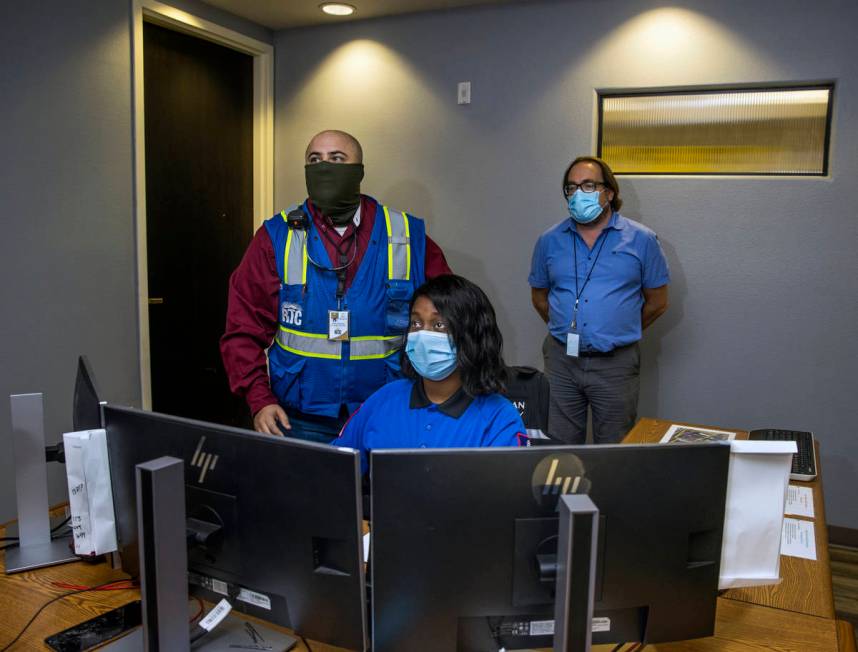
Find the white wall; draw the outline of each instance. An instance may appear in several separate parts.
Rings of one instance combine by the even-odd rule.
[[[625,212],[658,231],[672,268],[671,309],[644,337],[640,415],[744,428],[775,426],[812,429],[822,442],[829,524],[858,528],[858,502],[854,501],[858,455],[856,382],[858,302],[856,298],[858,220],[850,192],[858,175],[856,6],[855,2],[778,0],[704,2],[681,0],[668,8],[647,0],[584,0],[571,2],[529,2],[511,6],[407,16],[277,33],[276,204],[284,206],[305,195],[301,157],[310,135],[331,126],[353,132],[364,144],[367,173],[364,189],[386,202],[427,218],[432,237],[442,245],[454,270],[475,280],[491,295],[499,314],[510,361],[542,365],[539,350],[545,328],[530,306],[527,276],[533,243],[541,232],[565,216],[558,180],[571,157],[593,151],[594,89],[834,80],[836,84],[830,178],[620,178]],[[473,104],[455,105],[456,82],[472,81]]]

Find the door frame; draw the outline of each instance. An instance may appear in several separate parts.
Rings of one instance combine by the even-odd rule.
[[[156,0],[132,0],[132,64],[133,94],[132,107],[134,166],[134,212],[136,232],[138,319],[141,401],[143,409],[151,409],[152,402],[151,379],[151,356],[149,332],[149,314],[146,207],[143,24],[149,22],[216,43],[253,56],[253,218],[254,230],[273,214],[274,168],[274,109],[273,46]]]

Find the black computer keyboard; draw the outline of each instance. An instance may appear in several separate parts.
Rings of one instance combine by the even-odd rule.
[[[798,451],[793,456],[791,471],[790,475],[791,479],[806,481],[813,480],[817,476],[815,449],[813,436],[811,432],[776,429],[759,429],[750,431],[748,439],[755,440],[784,441],[796,441]]]

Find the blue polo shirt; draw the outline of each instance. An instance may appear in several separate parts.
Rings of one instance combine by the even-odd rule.
[[[528,282],[534,288],[548,288],[549,330],[554,337],[564,343],[571,324],[576,293],[575,256],[576,250],[578,287],[582,288],[592,266],[592,274],[580,297],[577,330],[581,337],[580,346],[582,350],[606,351],[636,342],[641,338],[641,311],[644,300],[642,290],[660,287],[670,283],[668,264],[655,233],[645,226],[614,212],[591,250],[579,234],[573,220],[568,218],[543,233],[535,245]]]
[[[524,425],[516,409],[509,400],[499,394],[470,397],[461,389],[444,403],[434,404],[426,397],[422,382],[404,379],[389,383],[373,393],[352,416],[333,445],[360,450],[363,473],[367,472],[367,451],[375,449],[416,448],[459,448],[501,446],[519,446],[526,442]]]

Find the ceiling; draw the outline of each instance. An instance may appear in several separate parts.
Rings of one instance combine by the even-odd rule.
[[[335,17],[322,13],[318,6],[325,0],[202,0],[207,4],[231,13],[273,30],[313,25],[330,24],[347,21],[427,11],[442,10],[481,5],[508,4],[524,0],[340,0],[356,7],[355,13],[347,17]]]

